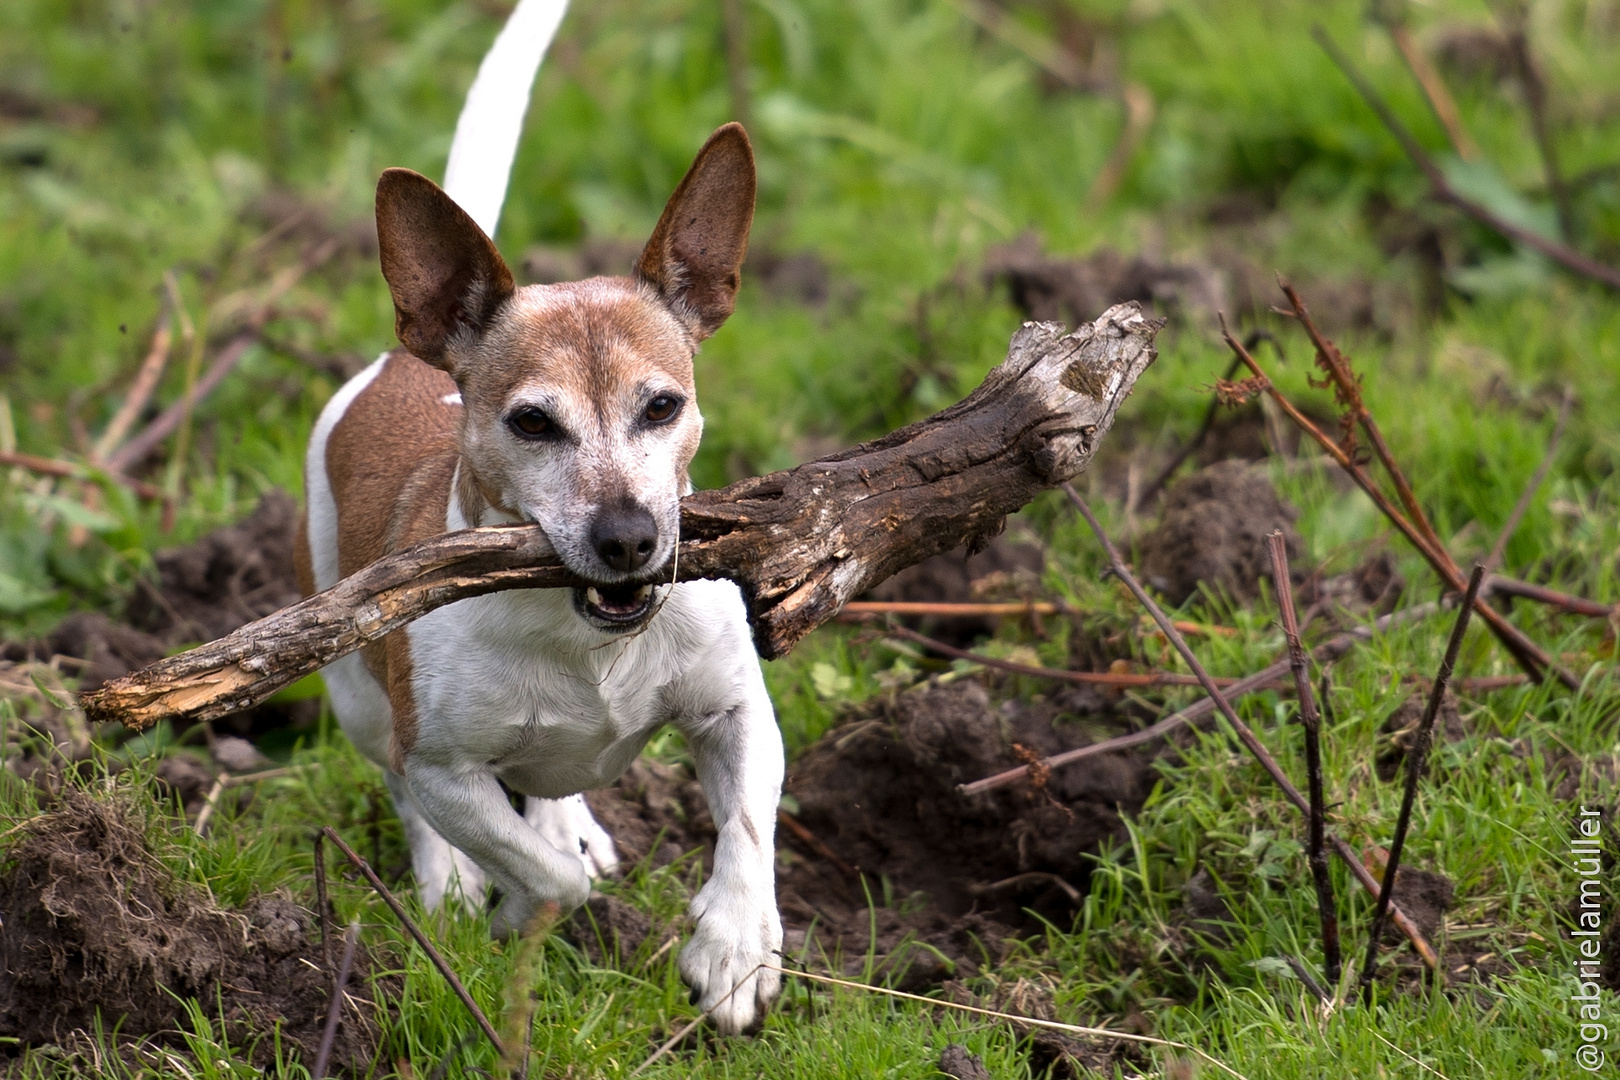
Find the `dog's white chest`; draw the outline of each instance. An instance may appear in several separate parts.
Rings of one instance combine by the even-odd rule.
[[[735,700],[743,676],[738,659],[758,665],[748,646],[740,599],[729,582],[680,585],[642,634],[615,639],[593,632],[573,613],[568,593],[561,590],[509,592],[457,603],[421,619],[410,631],[418,752],[435,761],[490,770],[521,793],[553,799],[613,782],[662,724],[685,717],[702,716]]]

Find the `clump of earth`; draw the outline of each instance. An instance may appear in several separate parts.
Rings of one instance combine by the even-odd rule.
[[[318,1049],[329,1006],[333,976],[323,968],[321,947],[311,942],[313,916],[285,895],[256,897],[240,909],[222,908],[206,890],[178,880],[150,848],[140,811],[122,796],[94,796],[70,787],[45,814],[25,822],[0,859],[0,1029],[1,1047],[57,1045],[71,1052],[100,1017],[109,1031],[116,1023],[121,1045],[137,1039],[183,1047],[190,1026],[183,999],[197,999],[235,1047],[252,1047],[253,1064],[267,1067],[275,1057],[274,1031],[312,1062]],[[380,1033],[374,1001],[386,998],[371,990],[348,996],[331,1059],[350,1074],[363,1075],[376,1054]],[[374,966],[368,951],[358,952],[350,987],[365,987]]]

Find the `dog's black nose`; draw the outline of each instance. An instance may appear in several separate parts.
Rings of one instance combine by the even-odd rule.
[[[633,503],[605,507],[597,516],[591,528],[590,541],[604,564],[617,571],[630,573],[644,566],[653,554],[658,536],[656,524],[651,514],[641,506]]]

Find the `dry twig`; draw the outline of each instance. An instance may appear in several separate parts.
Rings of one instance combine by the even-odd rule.
[[[1028,665],[958,648],[898,625],[889,625],[883,630],[886,635],[908,640],[941,655],[974,663],[1015,674],[1085,685],[1098,685],[1117,688],[1141,688],[1157,686],[1201,686],[1196,676],[1157,672],[1140,673],[1122,672],[1082,672]],[[1238,680],[1224,678],[1216,681],[1224,685],[1234,685]]]
[[[1409,519],[1369,475],[1356,456],[1356,446],[1347,438],[1348,446],[1328,436],[1278,389],[1246,348],[1231,335],[1222,321],[1224,340],[1261,382],[1264,390],[1300,428],[1313,438],[1356,483],[1454,591],[1462,592],[1466,584],[1461,572],[1427,520],[1360,397],[1356,379],[1342,355],[1316,328],[1302,299],[1285,283],[1284,288],[1317,347],[1320,364],[1333,382],[1337,395],[1352,422],[1362,427],[1394,480],[1401,500],[1417,513]],[[1483,599],[1476,599],[1476,610],[1531,678],[1538,681],[1550,670],[1570,689],[1578,688],[1578,680]]]
[[[1474,606],[1473,602],[1486,575],[1483,565],[1475,564],[1438,673],[1434,681],[1413,743],[1408,753],[1406,783],[1401,807],[1377,899],[1371,927],[1365,961],[1359,978],[1364,1002],[1370,1003],[1380,938],[1385,918],[1389,910],[1417,790],[1431,745],[1434,724],[1446,692]]]
[[[1566,243],[1574,242],[1574,215],[1571,191],[1561,172],[1550,125],[1546,83],[1530,49],[1527,6],[1517,0],[1496,4],[1498,18],[1504,25],[1505,34],[1530,116],[1532,129],[1543,163],[1547,187],[1553,198],[1558,218],[1561,236]]]
[[[311,1075],[316,1080],[324,1080],[342,1011],[360,929],[360,923],[357,919],[351,922],[344,935],[344,950],[334,981],[327,1018]]]
[[[169,358],[172,336],[172,322],[177,294],[172,271],[166,271],[164,277],[166,286],[150,348],[138,371],[129,391],[91,451],[90,461],[101,464],[124,438],[156,388]]]
[[[1105,1028],[1089,1027],[1007,1013],[940,998],[933,998],[826,975],[768,964],[758,965],[787,975],[829,985],[877,994],[1004,1021],[1025,1027],[1046,1029],[1089,1038],[1114,1040],[1188,1051],[1240,1080],[1244,1080],[1242,1075],[1197,1047],[1188,1044]]]
[[[1421,87],[1428,103],[1456,152],[1463,160],[1472,162],[1480,159],[1481,153],[1464,126],[1455,100],[1450,93],[1443,79],[1413,38],[1407,24],[1400,18],[1383,19],[1386,28],[1408,68]]]
[[[1309,679],[1308,660],[1300,637],[1289,570],[1286,541],[1280,530],[1267,537],[1278,596],[1278,604],[1287,643],[1289,659],[1299,700],[1299,713],[1305,736],[1305,751],[1309,796],[1308,861],[1315,884],[1322,932],[1325,980],[1329,986],[1338,986],[1341,970],[1341,955],[1337,911],[1324,844],[1325,828],[1325,800],[1320,741],[1320,720]]]
[[[493,1026],[440,953],[402,906],[368,863],[349,846],[333,828],[324,826],[322,832],[367,880],[426,954],[500,1055],[505,1055],[505,1049]]]
[[[1239,718],[1228,700],[1161,609],[1131,573],[1086,503],[1070,484],[1064,483],[1062,489],[1093,531],[1104,550],[1112,570],[1150,613],[1188,665],[1200,679],[1206,692],[1238,738],[1282,790],[1287,799],[1302,813],[1309,814],[1309,804],[1247,724]],[[1415,924],[1397,907],[1391,907],[1393,917],[1438,977],[1438,957]],[[1377,894],[1378,885],[1342,838],[1332,837],[1329,842],[1369,892]]]

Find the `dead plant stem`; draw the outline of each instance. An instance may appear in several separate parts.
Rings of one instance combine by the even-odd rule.
[[[368,881],[416,942],[424,951],[500,1055],[504,1056],[505,1048],[491,1023],[439,951],[416,924],[369,864],[351,848],[333,828],[325,825],[322,832],[342,853]]]
[[[1412,746],[1408,753],[1405,790],[1371,924],[1365,961],[1360,976],[1360,986],[1363,1002],[1370,1005],[1380,937],[1391,902],[1418,787],[1432,741],[1434,724],[1448,687],[1477,596],[1486,573],[1483,564],[1475,564],[1439,670],[1433,684]]]
[[[1325,800],[1320,741],[1320,719],[1310,681],[1307,655],[1301,640],[1289,570],[1286,542],[1280,531],[1267,536],[1279,609],[1298,698],[1300,720],[1304,729],[1308,795],[1310,803],[1308,829],[1308,862],[1315,884],[1322,934],[1324,974],[1327,985],[1338,986],[1342,964],[1337,912],[1324,842],[1325,828]]]

